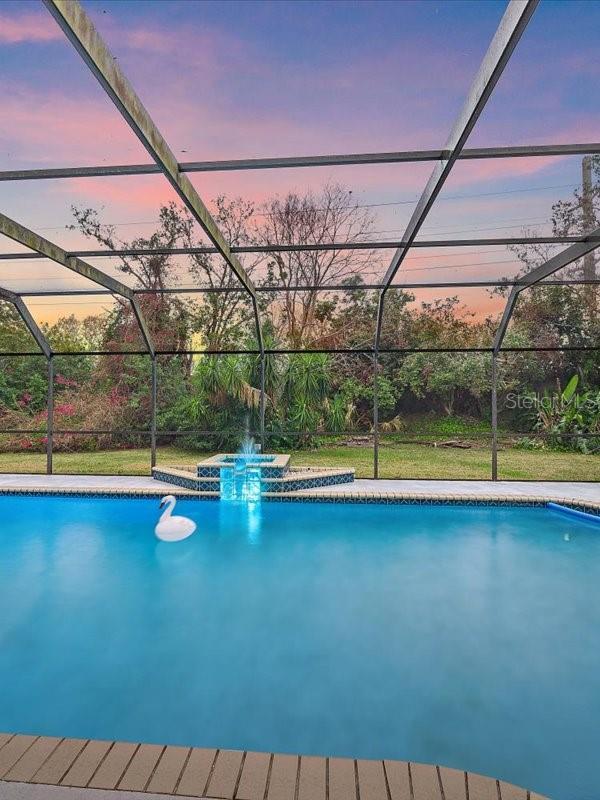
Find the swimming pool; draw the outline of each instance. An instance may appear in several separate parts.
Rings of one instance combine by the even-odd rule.
[[[501,778],[562,800],[600,798],[596,768],[600,726],[600,539],[598,527],[538,508],[262,503],[250,507],[222,502],[180,501],[176,512],[193,517],[198,533],[178,544],[159,543],[152,533],[158,514],[157,500],[0,496],[0,730],[54,735],[435,762]]]

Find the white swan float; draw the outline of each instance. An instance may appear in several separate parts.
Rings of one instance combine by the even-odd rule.
[[[163,541],[172,542],[180,541],[187,538],[193,534],[196,529],[196,523],[187,517],[179,516],[172,516],[172,512],[176,504],[176,499],[174,495],[169,495],[162,498],[159,508],[166,507],[155,528],[155,534],[157,538]]]

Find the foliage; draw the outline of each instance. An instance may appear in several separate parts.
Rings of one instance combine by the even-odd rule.
[[[489,354],[473,353],[412,353],[406,357],[396,375],[396,383],[402,390],[411,392],[415,397],[421,399],[429,394],[448,417],[454,415],[456,404],[461,403],[463,409],[474,407],[480,411],[483,397],[491,392],[491,358]]]
[[[533,438],[528,436],[524,436],[519,438],[513,446],[518,449],[530,451],[543,450],[544,448],[544,442],[538,438]]]
[[[376,253],[363,249],[292,251],[288,245],[336,241],[351,245],[371,236],[374,219],[346,187],[329,183],[319,192],[270,197],[261,207],[240,198],[217,197],[212,204],[216,221],[232,245],[280,244],[285,249],[265,255],[244,254],[244,267],[255,283],[281,287],[279,291],[258,293],[266,349],[337,350],[333,353],[311,352],[270,354],[264,362],[265,412],[269,448],[308,448],[330,440],[323,433],[372,431],[375,389],[373,353],[360,352],[373,347],[379,295],[363,281],[379,267]],[[176,354],[158,357],[158,424],[159,434],[159,441],[212,450],[237,448],[245,430],[260,429],[260,361],[256,354],[192,357],[183,350],[257,350],[255,323],[250,298],[223,259],[207,251],[190,214],[173,202],[161,207],[155,232],[126,242],[92,209],[73,208],[74,228],[110,250],[159,249],[152,255],[114,256],[115,266],[129,284],[142,291],[137,297],[158,349]],[[427,302],[405,289],[393,287],[386,295],[377,368],[378,414],[382,432],[414,431],[449,436],[489,429],[491,390],[491,347],[498,319],[476,317],[451,295]],[[521,294],[504,345],[522,352],[505,351],[498,359],[498,391],[502,425],[514,431],[530,430],[519,446],[525,448],[544,438],[553,448],[593,449],[599,421],[591,409],[598,399],[599,352],[575,348],[597,346],[600,334],[596,286],[551,286],[542,283]],[[55,437],[56,451],[115,446],[130,447],[140,440],[124,431],[150,429],[150,357],[117,352],[142,348],[139,327],[128,302],[116,298],[110,309],[85,318],[67,315],[42,326],[54,349],[78,352],[84,355],[54,358],[55,428],[108,430],[112,432],[86,437],[66,433]],[[0,424],[31,431],[30,437],[3,440],[5,446],[43,450],[46,424],[47,366],[45,359],[14,355],[2,359],[0,374]],[[553,230],[560,235],[582,232],[599,213],[600,161],[594,161],[593,206],[579,193],[553,206]],[[11,304],[0,303],[0,351],[16,353],[32,350],[31,337]],[[509,412],[503,401],[510,391],[524,397],[549,397],[551,411]],[[550,252],[544,245],[515,249],[525,272],[545,260]],[[576,372],[580,380],[569,402],[560,389]],[[212,291],[200,295],[165,292],[192,284]],[[199,250],[183,259],[168,252],[177,246]],[[565,274],[580,278],[584,266],[578,261]],[[433,352],[445,348],[474,348],[482,352]],[[529,352],[523,348],[564,348],[561,352]],[[333,284],[344,286],[343,292],[326,289]],[[105,356],[86,355],[101,350],[111,352]]]
[[[550,447],[562,450],[575,450],[586,454],[600,450],[600,390],[592,390],[577,392],[580,377],[575,373],[562,390],[560,386],[553,392],[546,390],[542,397],[536,397],[537,418],[534,428],[543,433]]]

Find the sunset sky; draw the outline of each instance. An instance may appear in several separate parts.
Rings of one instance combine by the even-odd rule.
[[[100,2],[84,0],[84,5],[179,160],[191,160],[435,148],[442,147],[505,7],[505,2],[269,2]],[[0,169],[148,162],[148,156],[47,11],[36,2],[5,0],[0,6]],[[542,0],[467,146],[599,141],[600,137],[600,60],[597,55],[600,2]],[[422,232],[422,238],[517,235],[524,227],[546,233],[552,202],[568,197],[580,181],[581,157],[462,162],[456,166]],[[174,197],[162,176],[0,183],[0,210],[67,248],[94,246],[64,228],[71,220],[70,204],[94,206],[125,240],[151,232],[161,204]],[[376,217],[374,238],[399,238],[433,165],[422,164],[194,174],[189,176],[208,204],[220,192],[261,202],[272,195],[320,188],[327,180],[343,183]],[[398,282],[495,278],[516,273],[514,257],[503,248],[457,248],[452,251],[416,251],[406,262]],[[0,262],[0,285],[23,292],[43,279],[46,288],[78,288],[86,282],[48,263]],[[53,298],[31,301],[39,318],[50,318],[65,310],[67,301]],[[464,293],[464,299],[478,314],[496,307],[483,291]],[[392,253],[383,250],[367,280],[383,275]],[[17,252],[18,246],[0,237],[2,252]],[[110,263],[97,261],[109,273]]]

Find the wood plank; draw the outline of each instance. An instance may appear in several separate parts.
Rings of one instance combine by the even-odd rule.
[[[115,789],[129,764],[138,747],[136,744],[124,742],[115,742],[91,779],[87,785],[92,788]]]
[[[24,782],[29,781],[36,772],[37,772],[60,743],[61,739],[57,737],[39,737],[26,751],[22,756],[5,775],[4,779],[8,781],[19,781]]]
[[[60,782],[60,785],[79,787],[84,787],[86,786],[111,746],[113,742],[94,740],[87,743],[67,773]]]
[[[432,765],[412,762],[410,762],[410,771],[413,790],[414,800],[442,800],[442,796],[436,767]]]
[[[92,777],[111,746],[113,742],[93,740],[87,743],[67,773],[60,782],[60,785],[78,787],[85,787]]]
[[[183,769],[191,749],[186,747],[168,746],[163,753],[147,788],[148,792],[167,793],[173,793]]]
[[[240,800],[263,800],[268,779],[267,800],[357,800],[356,779],[358,775],[360,800],[502,800],[548,800],[541,795],[503,781],[450,768],[391,760],[382,761],[304,756],[280,755],[235,751],[124,743],[4,734],[0,734],[0,777],[6,780],[42,784],[127,790],[202,796],[227,800]]]
[[[499,800],[499,797],[496,780],[491,778],[468,772],[467,776],[469,800]]]
[[[384,760],[384,765],[387,777],[391,800],[412,800],[409,775],[408,762]]]
[[[39,769],[32,779],[32,783],[39,783],[57,785],[65,774],[69,769],[85,745],[87,740],[83,739],[64,739],[47,760],[45,764]]]
[[[204,792],[217,751],[213,749],[193,748],[180,780],[178,787],[176,789],[177,794],[202,796]]]
[[[266,786],[271,756],[267,753],[247,752],[243,767],[240,781],[236,795],[236,800],[263,800]]]
[[[366,760],[357,760],[358,778],[358,787],[359,795],[361,800],[387,800],[387,792],[385,778],[382,761]]]
[[[329,800],[356,800],[356,786],[355,765],[353,760],[345,758],[330,758],[328,762],[329,769],[328,782]]]
[[[294,800],[295,796],[299,760],[298,756],[274,754],[269,783],[267,800]]]
[[[146,744],[142,744],[136,752],[119,783],[118,788],[122,790],[137,791],[143,791],[150,780],[152,773],[162,754],[164,747],[159,745]]]
[[[15,735],[0,751],[0,778],[2,778],[23,755],[32,744],[36,741],[37,737],[29,735]]]
[[[439,767],[440,774],[445,800],[467,800],[466,789],[466,779],[465,772],[445,767]]]
[[[206,790],[207,796],[213,798],[226,798],[229,800],[233,797],[242,761],[243,755],[243,751],[219,750],[210,780]]]
[[[300,770],[298,792],[298,800],[326,800],[326,759],[321,757],[307,756],[302,756],[300,762]]]
[[[526,790],[509,783],[503,781],[499,781],[501,800],[527,800],[527,792]]]

